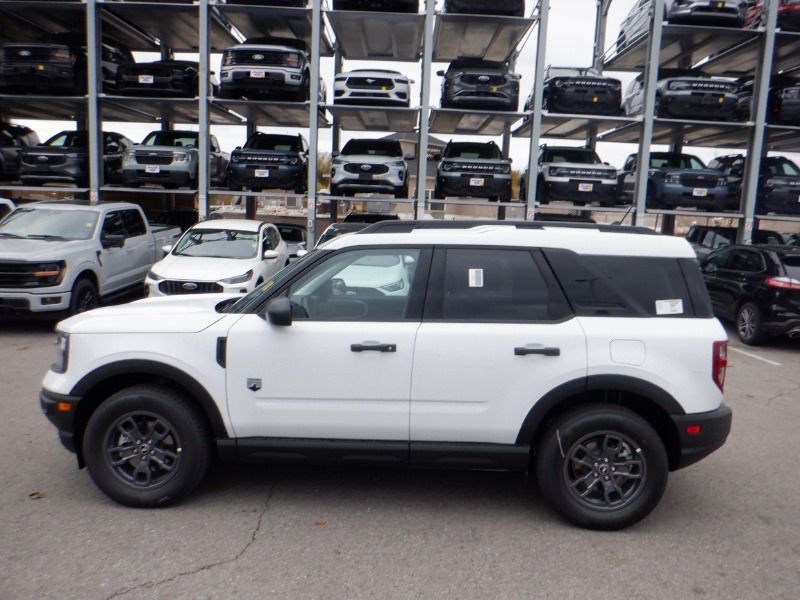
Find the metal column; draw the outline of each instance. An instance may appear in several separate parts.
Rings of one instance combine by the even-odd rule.
[[[414,208],[414,219],[422,219],[425,211],[425,205],[427,178],[430,104],[430,85],[432,61],[433,43],[434,8],[435,0],[426,0],[426,12],[423,49],[422,79],[420,96],[419,133],[417,148],[417,173],[416,202]]]
[[[311,79],[310,84],[309,123],[309,133],[308,180],[307,203],[307,237],[311,248],[316,243],[315,231],[317,190],[316,188],[317,176],[319,107],[320,42],[321,34],[321,0],[314,0],[312,11]]]
[[[531,118],[531,125],[528,167],[527,192],[525,203],[525,219],[532,220],[535,216],[535,204],[537,197],[538,165],[537,157],[541,133],[544,64],[546,56],[547,34],[550,5],[550,0],[539,0],[538,13],[537,48],[534,75],[533,98],[532,97],[533,111]]]
[[[653,12],[645,66],[645,96],[643,110],[643,120],[641,140],[637,160],[637,168],[633,202],[636,206],[635,225],[644,225],[646,199],[650,159],[650,147],[653,133],[656,90],[660,64],[660,50],[663,26],[664,0],[654,0],[650,8]]]
[[[89,203],[95,203],[99,201],[99,188],[101,184],[100,166],[102,162],[102,135],[98,99],[99,74],[98,67],[101,62],[99,54],[100,45],[97,41],[101,39],[100,20],[97,15],[97,5],[96,0],[88,0],[86,7],[87,65],[86,75],[87,79],[88,105],[88,117],[87,124],[89,148]]]
[[[209,157],[210,153],[209,134],[209,114],[208,107],[209,85],[209,53],[210,49],[209,38],[209,21],[208,0],[201,0],[199,6],[199,65],[198,100],[199,132],[198,139],[199,149],[197,182],[198,180],[198,209],[200,221],[205,219],[209,212],[209,198],[208,194],[209,182]]]
[[[761,41],[761,63],[756,77],[751,112],[754,124],[748,148],[742,189],[744,196],[744,220],[740,225],[737,232],[737,242],[747,244],[751,243],[754,226],[754,218],[757,196],[760,167],[762,155],[767,153],[764,149],[764,136],[769,88],[773,61],[778,2],[774,0],[768,3],[767,12],[766,32]]]
[[[255,219],[257,212],[257,204],[258,200],[256,196],[246,195],[248,196],[244,196],[245,212],[245,219]],[[251,136],[257,132],[257,128],[255,124],[251,119],[246,122],[246,139],[250,139]]]
[[[340,119],[335,114],[332,121],[332,151],[339,152],[341,144],[341,130]],[[343,60],[340,43],[337,40],[334,51],[334,74],[342,73]],[[336,223],[338,220],[338,200],[331,198],[329,201],[329,215],[330,223]]]
[[[593,56],[592,67],[601,72],[603,68],[608,12],[611,4],[611,0],[596,0],[596,6],[595,35],[594,39]],[[586,145],[594,150],[596,147],[597,135],[598,131],[596,125],[590,125],[586,141]]]

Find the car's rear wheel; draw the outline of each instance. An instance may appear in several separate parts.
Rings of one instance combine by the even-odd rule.
[[[757,305],[751,302],[742,305],[737,312],[736,322],[737,332],[739,337],[742,342],[748,345],[758,345],[764,342],[765,336],[763,329],[763,317],[761,311]]]
[[[598,404],[577,408],[562,415],[551,424],[539,442],[535,459],[536,477],[542,494],[551,507],[574,524],[591,529],[608,530],[620,529],[636,523],[652,511],[658,503],[666,486],[668,474],[668,463],[665,448],[658,434],[642,417],[624,407]]]
[[[204,477],[210,460],[209,433],[204,418],[178,392],[157,386],[141,385],[121,390],[102,403],[89,419],[83,439],[84,456],[91,477],[104,493],[121,504],[136,507],[156,507],[174,503],[189,494]]]

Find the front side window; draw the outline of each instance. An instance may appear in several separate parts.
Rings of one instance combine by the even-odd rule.
[[[132,209],[122,211],[122,217],[128,236],[133,237],[144,235],[147,233],[146,227],[143,219],[138,210]]]
[[[321,321],[401,321],[406,320],[421,251],[417,249],[391,249],[381,248],[349,251],[338,253],[314,267],[289,287],[288,294],[295,319]]]
[[[125,236],[126,232],[121,213],[117,211],[107,213],[102,228],[102,236],[111,235],[120,235]]]

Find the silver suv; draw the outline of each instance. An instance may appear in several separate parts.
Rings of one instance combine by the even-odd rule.
[[[350,196],[360,192],[375,192],[392,193],[397,198],[408,198],[408,168],[406,160],[412,160],[413,156],[404,156],[400,142],[395,140],[365,139],[352,139],[346,143],[340,154],[334,151],[330,177],[330,191],[332,196]]]

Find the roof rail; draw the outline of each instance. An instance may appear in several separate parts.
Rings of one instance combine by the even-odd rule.
[[[654,231],[645,227],[583,223],[546,221],[468,220],[394,220],[377,222],[361,230],[356,234],[385,233],[408,233],[415,230],[424,229],[468,229],[485,225],[512,227],[519,229],[540,229],[549,228],[582,229],[616,233],[645,234],[655,235]]]

